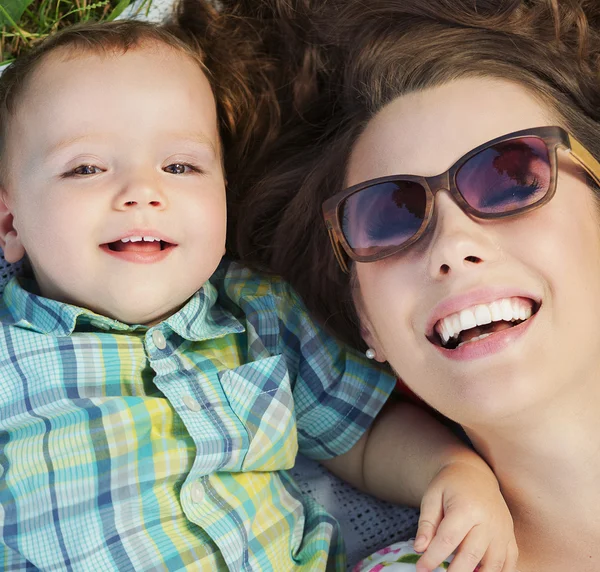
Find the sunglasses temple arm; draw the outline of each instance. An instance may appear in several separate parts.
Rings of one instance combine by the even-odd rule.
[[[569,138],[571,155],[594,179],[596,183],[600,186],[600,164],[592,154],[580,144],[577,140],[570,136]]]
[[[341,250],[340,245],[334,233],[332,228],[328,226],[328,232],[329,236],[334,252],[337,261],[341,268],[344,273],[349,274],[349,269],[345,257]]]

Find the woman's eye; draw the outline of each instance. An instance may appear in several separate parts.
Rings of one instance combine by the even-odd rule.
[[[196,172],[199,170],[189,164],[183,163],[175,163],[167,166],[162,170],[172,174],[183,174],[191,172]]]
[[[79,165],[67,173],[66,172],[66,176],[78,175],[81,176],[93,175],[102,172],[101,169],[93,165]]]

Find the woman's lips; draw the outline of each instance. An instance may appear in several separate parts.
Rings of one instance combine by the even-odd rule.
[[[532,299],[520,297],[507,297],[483,304],[477,304],[460,310],[444,317],[436,322],[429,337],[435,343],[449,349],[454,349],[463,343],[467,343],[480,337],[490,335],[496,332],[512,327],[516,324],[527,320],[538,308]]]
[[[539,308],[531,316],[531,317],[523,321],[515,321],[513,325],[503,322],[497,322],[490,330],[494,330],[483,333],[477,332],[473,332],[464,340],[453,348],[445,347],[437,340],[428,339],[442,355],[446,358],[459,361],[470,360],[491,356],[504,350],[527,332],[534,323],[536,319]]]

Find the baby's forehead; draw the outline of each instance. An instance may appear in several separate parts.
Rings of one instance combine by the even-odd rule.
[[[176,103],[178,94],[190,92],[195,94],[193,101],[187,102],[189,107],[207,106],[215,107],[215,94],[210,78],[200,60],[181,48],[153,39],[145,39],[126,49],[120,46],[84,46],[83,51],[77,43],[63,45],[43,55],[19,87],[19,98],[11,107],[9,123],[17,118],[23,119],[34,113],[42,113],[54,104],[63,109],[62,101],[71,100],[73,113],[78,107],[87,107],[87,100],[97,100],[100,106],[104,92],[109,97],[126,97],[128,93],[145,85],[147,90],[144,96],[153,97],[154,91],[167,88],[170,83],[178,86],[178,90],[173,90]],[[81,97],[79,106],[77,97]],[[89,95],[85,97],[86,88]]]
[[[68,65],[74,61],[80,60],[103,61],[110,60],[116,63],[123,62],[130,56],[142,53],[151,57],[174,57],[181,62],[188,62],[194,67],[210,82],[210,77],[200,55],[186,50],[179,46],[170,44],[153,38],[139,40],[135,45],[126,47],[109,45],[104,46],[92,44],[83,46],[77,43],[62,45],[43,55],[23,83],[24,89],[43,78],[48,79],[47,73],[50,72],[51,78],[52,69],[61,66]],[[94,69],[90,69],[90,73],[94,73]]]
[[[8,153],[13,155],[15,144],[20,146],[33,139],[38,140],[37,148],[42,149],[42,143],[47,142],[50,148],[68,140],[106,133],[113,137],[131,138],[136,132],[149,134],[153,142],[160,132],[171,138],[177,133],[208,142],[218,157],[222,152],[215,94],[209,79],[195,59],[175,47],[155,42],[145,42],[126,50],[95,50],[75,51],[68,45],[48,53],[31,75],[12,114],[10,126],[6,131]]]
[[[179,62],[185,62],[198,71],[208,82],[214,95],[211,77],[206,68],[203,55],[200,51],[176,39],[170,40],[169,36],[157,37],[153,35],[137,37],[135,41],[127,42],[122,38],[114,39],[102,36],[94,37],[92,41],[85,41],[85,36],[74,36],[42,53],[19,70],[17,80],[3,86],[2,76],[0,76],[0,94],[4,91],[7,95],[4,102],[9,113],[3,118],[7,122],[31,90],[43,90],[46,84],[52,82],[54,70],[78,60],[88,60],[92,61],[112,60],[118,64],[125,61],[128,55],[143,53],[153,57],[164,57],[175,56]],[[95,73],[91,63],[89,73]]]

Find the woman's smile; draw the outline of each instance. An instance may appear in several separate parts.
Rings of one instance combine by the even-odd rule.
[[[492,337],[495,338],[485,345],[488,351],[499,351],[503,346],[501,340],[514,337],[515,333],[511,336],[504,334],[500,338],[499,334],[515,327],[530,319],[539,310],[541,303],[530,296],[515,293],[514,289],[498,291],[498,289],[477,291],[447,299],[437,305],[428,321],[426,336],[430,343],[443,350],[449,350],[443,354],[454,359],[469,357],[482,357],[483,344],[477,343]],[[468,344],[469,348],[458,352]]]

